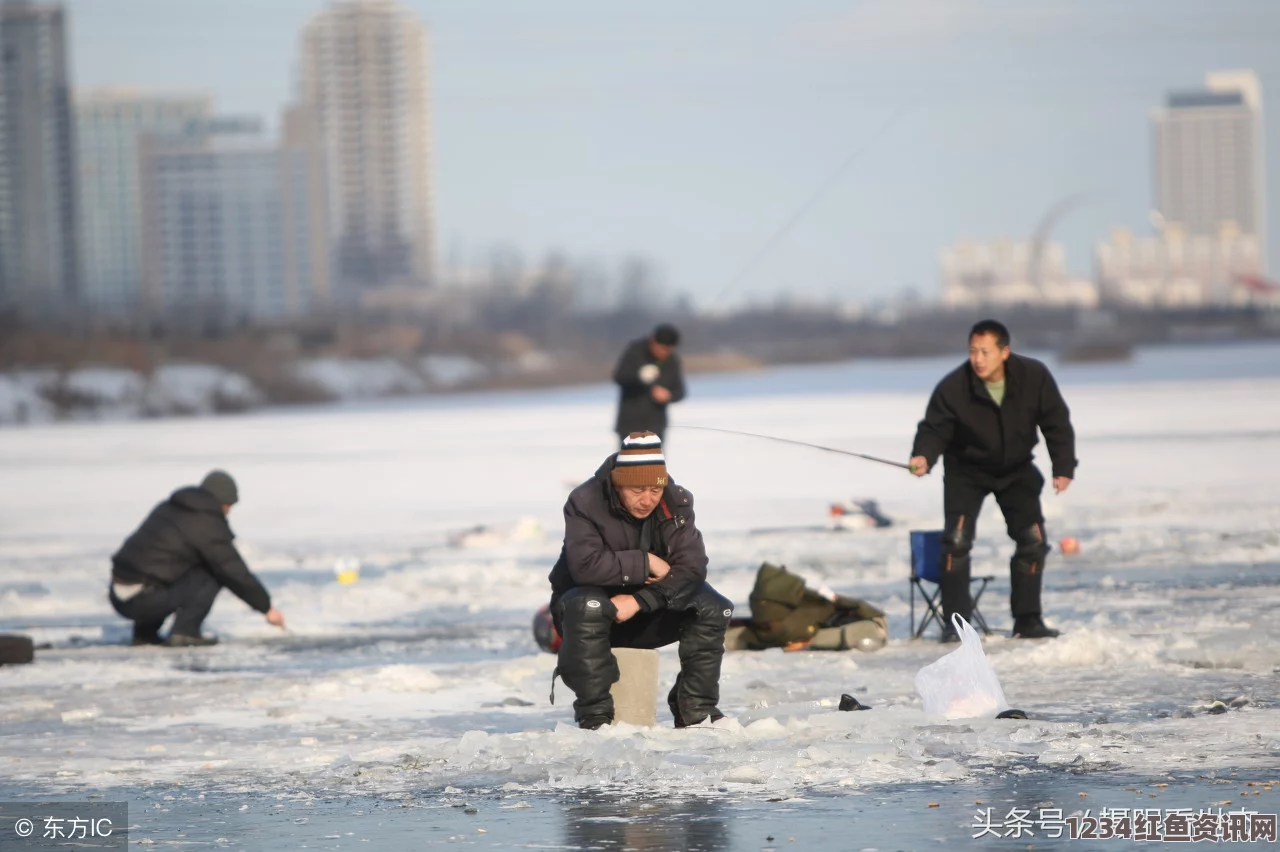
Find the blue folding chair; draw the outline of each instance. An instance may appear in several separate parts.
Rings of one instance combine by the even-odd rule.
[[[940,585],[942,570],[942,551],[941,542],[943,531],[910,531],[911,561],[910,594],[912,638],[921,638],[926,629],[935,622],[941,629],[944,623],[944,615],[940,607]],[[992,634],[979,609],[979,601],[988,584],[995,576],[971,577],[970,583],[979,583],[976,593],[972,593],[972,623],[986,635]],[[917,589],[923,599],[926,610],[917,629],[915,614],[915,596]],[[926,581],[935,585],[932,595],[922,584]]]

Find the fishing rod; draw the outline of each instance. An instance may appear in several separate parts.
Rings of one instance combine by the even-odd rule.
[[[802,441],[735,430],[703,426],[682,425],[678,428],[724,433],[802,446],[827,452],[855,457],[905,470],[912,471],[912,467],[908,464],[885,459],[870,455],[824,446]]]
[[[798,224],[839,181],[852,166],[865,155],[907,114],[913,109],[915,105],[906,105],[897,110],[868,138],[848,155],[839,165],[792,213],[782,224],[760,247],[728,282],[707,303],[713,305],[718,303],[744,280],[788,233]]]

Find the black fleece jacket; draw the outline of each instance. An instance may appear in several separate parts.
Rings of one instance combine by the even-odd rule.
[[[265,614],[271,607],[270,596],[262,584],[248,568],[233,543],[234,535],[217,499],[207,491],[196,487],[187,487],[174,492],[168,500],[156,506],[138,529],[125,542],[113,558],[113,577],[121,582],[169,586],[190,570],[206,570],[253,609]]]
[[[967,361],[940,381],[929,401],[924,419],[919,424],[911,456],[923,456],[932,468],[940,455],[945,457],[949,469],[955,467],[976,469],[999,476],[1031,462],[1033,449],[1038,443],[1037,428],[1044,434],[1055,477],[1075,477],[1075,437],[1068,408],[1050,372],[1042,362],[1011,353],[1005,367],[1006,385],[1002,403],[997,405]]]

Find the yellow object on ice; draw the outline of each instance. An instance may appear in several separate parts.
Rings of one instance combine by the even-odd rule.
[[[356,583],[359,579],[360,573],[360,564],[358,560],[354,559],[340,559],[335,564],[334,569],[337,581],[340,585],[348,585]]]

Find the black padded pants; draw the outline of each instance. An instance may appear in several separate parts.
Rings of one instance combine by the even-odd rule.
[[[705,583],[681,608],[642,612],[623,623],[615,623],[616,610],[604,588],[584,586],[571,589],[558,599],[552,611],[563,640],[558,655],[558,670],[563,681],[575,694],[575,718],[579,723],[595,719],[613,720],[614,710],[610,688],[620,675],[611,649],[615,647],[656,649],[678,641],[681,669],[674,695],[682,722],[693,725],[712,715],[718,715],[719,685],[725,633],[733,611],[732,603]]]
[[[1005,517],[1008,535],[1017,545],[1010,564],[1011,587],[1010,606],[1014,617],[1041,614],[1041,591],[1043,572],[1048,552],[1040,496],[1044,483],[1043,476],[1033,464],[1029,463],[1010,474],[998,477],[963,468],[946,470],[944,481],[945,530],[942,542],[942,603],[948,625],[952,613],[958,613],[967,620],[971,619],[970,579],[971,575],[970,554],[975,537],[977,516],[987,495],[993,494]]]

